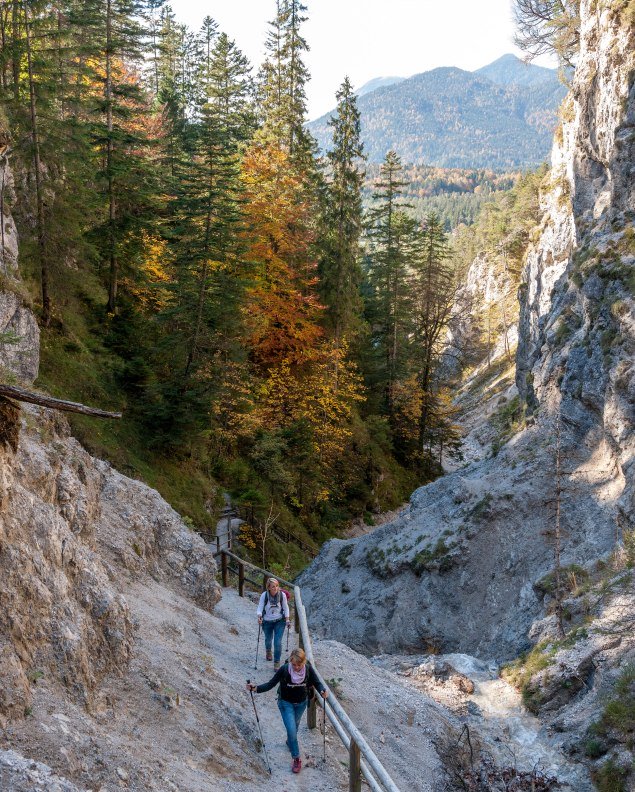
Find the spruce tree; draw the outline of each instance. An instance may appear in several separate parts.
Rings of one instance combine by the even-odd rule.
[[[333,130],[333,148],[327,155],[330,171],[330,177],[326,190],[323,220],[323,253],[319,268],[321,300],[326,307],[325,320],[338,349],[342,340],[350,339],[358,329],[361,321],[361,301],[359,292],[361,281],[361,258],[360,239],[363,222],[362,198],[361,194],[364,174],[360,165],[364,157],[360,134],[360,116],[350,81],[346,78],[337,94],[337,115],[328,122]]]
[[[413,321],[412,352],[411,356],[418,384],[420,405],[418,424],[418,456],[423,459],[432,417],[440,418],[435,377],[443,347],[444,336],[455,300],[455,283],[453,269],[450,263],[450,248],[447,236],[437,214],[431,213],[426,217],[421,234],[421,244],[417,254],[411,261],[411,275],[409,281]]]
[[[106,218],[95,236],[108,270],[108,294],[107,309],[110,314],[116,313],[120,268],[120,250],[124,237],[153,212],[158,192],[152,178],[157,175],[149,158],[149,144],[143,124],[137,119],[149,110],[147,98],[143,92],[139,77],[145,32],[142,22],[143,3],[138,0],[81,0],[78,14],[86,34],[86,59],[92,70],[91,81],[94,86],[95,118],[93,125],[94,143],[100,152],[102,161],[98,184],[105,203]]]
[[[407,286],[408,263],[416,245],[416,222],[404,212],[405,204],[399,200],[406,183],[403,179],[401,162],[395,151],[389,151],[380,169],[380,178],[373,196],[374,205],[369,212],[367,231],[369,246],[366,277],[368,281],[366,307],[366,319],[370,328],[370,347],[379,358],[369,372],[369,384],[375,389],[380,388],[383,393],[384,408],[391,416],[394,411],[394,386],[402,374],[406,363],[405,352],[409,330],[409,294]]]
[[[286,149],[294,163],[309,170],[315,142],[304,126],[306,119],[306,85],[310,76],[302,56],[310,49],[300,30],[302,23],[306,21],[306,7],[298,0],[277,0],[275,19],[270,24],[270,30],[265,44],[266,58],[259,75],[259,104],[263,137]]]
[[[186,429],[208,420],[212,405],[224,380],[224,373],[242,354],[240,346],[240,308],[245,276],[242,254],[243,201],[240,174],[241,148],[253,133],[254,115],[251,102],[252,90],[249,62],[225,34],[219,34],[208,57],[204,48],[200,50],[201,61],[195,66],[201,77],[201,103],[192,110],[196,113],[189,125],[187,154],[177,162],[176,171],[178,190],[172,208],[175,222],[171,233],[176,243],[175,272],[172,300],[159,317],[166,338],[157,359],[160,383],[148,396],[152,404],[148,413],[149,421],[172,442]]]

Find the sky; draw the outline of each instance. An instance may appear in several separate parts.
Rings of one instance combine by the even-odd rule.
[[[508,52],[519,54],[512,42],[514,30],[510,0],[303,0],[308,8],[308,19],[302,30],[310,48],[305,61],[312,75],[307,88],[309,119],[314,119],[335,107],[335,93],[346,75],[357,89],[371,78],[383,76],[409,76],[441,66],[455,66],[471,71],[487,64]],[[197,30],[206,14],[212,16],[256,67],[263,61],[267,24],[275,16],[275,0],[173,0],[173,7],[178,20]]]

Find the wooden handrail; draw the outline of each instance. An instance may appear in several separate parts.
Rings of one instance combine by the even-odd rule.
[[[343,744],[349,752],[349,792],[361,792],[361,779],[360,770],[373,792],[399,792],[398,788],[362,735],[343,708],[331,690],[328,699],[324,700],[326,714]],[[305,609],[302,600],[300,587],[250,562],[246,561],[228,550],[220,550],[223,576],[223,586],[227,587],[228,558],[232,559],[238,563],[239,584],[239,595],[244,596],[244,586],[240,586],[240,580],[245,581],[244,570],[247,566],[266,577],[274,577],[284,586],[293,589],[296,624],[301,644],[321,683],[327,687],[325,682],[316,667]],[[310,729],[315,727],[315,707],[312,714],[308,711],[307,718]]]
[[[367,780],[369,780],[369,767],[382,785],[379,789],[384,789],[390,792],[399,792],[398,788],[364,738],[343,708],[333,693],[331,692],[327,701],[328,705],[327,712],[332,709],[348,732],[352,741],[356,743],[368,765],[365,770],[361,768]],[[304,643],[304,650],[312,664],[321,683],[325,684],[315,665],[312,647],[305,610],[302,600],[300,587],[294,586],[295,604],[299,617]]]

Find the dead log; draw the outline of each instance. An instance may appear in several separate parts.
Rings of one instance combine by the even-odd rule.
[[[114,419],[118,419],[122,417],[121,413],[108,412],[97,408],[89,407],[79,403],[58,399],[42,394],[26,390],[21,388],[0,383],[0,396],[6,397],[15,400],[34,404],[46,407],[54,410],[77,413],[94,417]]]

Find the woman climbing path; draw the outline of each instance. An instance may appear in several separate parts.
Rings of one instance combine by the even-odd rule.
[[[308,703],[312,689],[316,689],[325,700],[328,696],[328,691],[318,679],[313,668],[306,660],[306,656],[303,650],[298,648],[292,651],[288,662],[276,671],[273,677],[266,683],[259,685],[247,684],[247,689],[251,692],[264,693],[279,685],[278,694],[278,707],[287,733],[286,744],[291,752],[293,773],[301,773],[302,763],[297,733]]]

